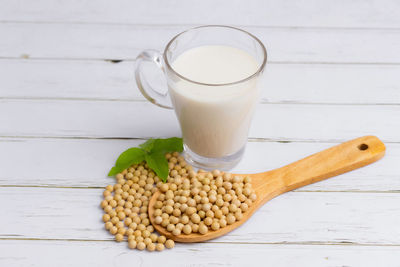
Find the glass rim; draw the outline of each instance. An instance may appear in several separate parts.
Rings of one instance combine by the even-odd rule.
[[[235,27],[224,25],[202,25],[204,26],[199,26],[188,29],[178,34],[171,39],[166,46],[164,50],[163,57],[165,63],[168,68],[176,75],[182,79],[195,84],[206,86],[220,86],[233,85],[241,83],[249,80],[253,78],[261,73],[265,67],[267,60],[267,51],[264,45],[257,37],[250,33],[244,30]],[[193,30],[199,29],[202,28],[226,28],[236,30],[246,34],[256,40],[261,47],[263,52],[263,60],[261,64],[257,70],[252,74],[247,77],[240,80],[228,83],[218,83],[214,84],[210,83],[205,83],[192,80],[182,75],[173,69],[166,56],[167,51],[173,42],[183,34]]]

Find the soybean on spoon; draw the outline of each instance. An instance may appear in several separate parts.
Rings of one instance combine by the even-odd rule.
[[[320,181],[367,165],[376,161],[383,157],[385,153],[385,145],[376,136],[364,136],[335,146],[312,155],[298,161],[277,169],[265,172],[252,174],[234,174],[236,175],[252,177],[252,186],[257,195],[257,199],[250,207],[248,211],[244,212],[241,220],[216,231],[210,230],[204,235],[193,233],[188,235],[182,234],[175,236],[160,225],[156,224],[154,214],[154,205],[160,193],[159,191],[154,194],[150,200],[148,210],[150,220],[155,229],[161,234],[178,242],[199,242],[216,238],[225,234],[235,229],[249,219],[254,212],[269,200],[279,195],[306,185]]]

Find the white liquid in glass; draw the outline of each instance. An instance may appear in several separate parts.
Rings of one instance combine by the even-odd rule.
[[[229,156],[241,150],[246,144],[248,131],[255,105],[259,95],[259,90],[257,86],[257,79],[250,79],[239,83],[235,82],[245,79],[257,72],[260,65],[251,55],[244,51],[230,46],[208,45],[194,48],[186,51],[177,57],[172,64],[172,68],[182,76],[193,81],[212,85],[206,86],[183,80],[169,84],[171,97],[182,131],[185,144],[194,152],[200,156],[213,158]]]

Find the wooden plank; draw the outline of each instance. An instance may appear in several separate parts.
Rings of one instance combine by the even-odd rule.
[[[157,49],[162,49],[170,39],[178,33],[187,28],[187,26],[152,26],[80,24],[47,24],[1,23],[0,28],[2,35],[0,42],[0,57],[62,58],[77,59],[134,59],[141,50],[150,48]],[[400,54],[397,50],[400,46],[400,29],[376,29],[372,30],[354,29],[315,29],[293,28],[272,28],[244,27],[260,38],[265,44],[269,53],[269,62],[298,62],[371,63],[400,63]],[[376,52],[379,47],[379,53]]]
[[[141,252],[136,250],[131,251],[126,248],[125,244],[106,242],[70,242],[64,241],[0,240],[0,263],[4,266],[38,266],[42,267],[65,266],[123,266],[140,264],[140,266],[213,266],[221,265],[226,266],[257,266],[261,265],[270,266],[316,266],[320,267],[327,266],[353,266],[372,267],[383,265],[388,267],[397,266],[400,259],[399,248],[387,246],[349,246],[343,245],[337,246],[313,245],[239,244],[216,244],[211,243],[189,244],[177,244],[175,248],[158,253]],[[44,251],[52,257],[42,256]]]
[[[2,165],[0,176],[0,186],[45,186],[68,187],[102,187],[114,181],[105,176],[120,153],[130,147],[139,145],[144,140],[104,140],[60,139],[44,139],[0,138],[0,161]],[[310,191],[362,191],[389,192],[400,191],[400,185],[399,172],[396,164],[400,161],[400,144],[389,144],[385,158],[370,166],[318,183],[299,189]],[[232,172],[239,173],[259,172],[277,168],[316,152],[320,151],[335,144],[329,143],[289,143],[267,142],[249,142],[243,160]],[[272,153],[272,151],[279,151],[279,153]]]
[[[364,65],[322,64],[271,64],[267,66],[265,77],[262,84],[262,102],[339,103],[373,104],[377,103],[400,104],[400,87],[398,80],[400,65]],[[42,98],[105,99],[134,100],[144,100],[136,86],[132,74],[134,66],[134,62],[127,61],[116,64],[100,61],[38,60],[12,60],[2,59],[0,63],[0,73],[2,73],[0,98]]]
[[[148,102],[104,101],[28,100],[0,100],[0,136],[50,136],[69,137],[146,138],[158,136],[179,136],[180,132],[178,124],[173,111],[160,108]],[[261,104],[257,106],[249,136],[253,138],[267,138],[279,140],[345,140],[364,135],[378,135],[383,141],[399,142],[400,116],[400,106],[383,105],[369,106],[302,104]]]
[[[333,27],[400,27],[400,20],[396,13],[399,9],[399,2],[394,0],[344,1],[346,0],[323,2],[317,0],[299,1],[301,2],[286,0],[282,1],[270,0],[266,1],[254,0],[245,2],[236,0],[232,1],[224,0],[214,1],[210,0],[196,1],[170,1],[166,2],[154,0],[146,1],[137,1],[121,0],[110,2],[104,0],[95,2],[79,0],[72,1],[60,0],[56,1],[44,0],[32,2],[27,0],[19,1],[6,0],[2,2],[0,13],[0,20],[36,22],[50,21],[61,22],[80,22],[91,23],[95,22],[118,23],[151,24],[223,24],[246,25],[279,26]]]
[[[327,243],[346,243],[400,245],[398,237],[400,233],[400,213],[398,206],[400,199],[400,193],[352,193],[330,192],[291,192],[272,200],[261,208],[251,219],[239,228],[223,237],[213,240],[217,242],[283,243],[300,243],[304,242]],[[4,238],[25,238],[107,240],[114,238],[104,228],[104,224],[101,220],[102,212],[99,206],[102,196],[102,189],[31,188],[8,188],[0,187],[0,201],[3,213],[8,215],[1,218],[0,236]]]

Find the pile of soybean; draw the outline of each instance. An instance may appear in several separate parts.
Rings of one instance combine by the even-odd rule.
[[[257,197],[251,185],[250,177],[235,176],[216,170],[208,172],[202,170],[194,171],[192,166],[188,165],[182,156],[176,152],[165,154],[169,164],[169,175],[167,183],[163,183],[149,167],[146,163],[136,164],[116,175],[116,184],[107,186],[103,193],[104,199],[100,204],[104,211],[103,220],[108,231],[114,235],[117,242],[128,240],[128,248],[152,251],[162,251],[165,247],[174,248],[174,241],[156,233],[149,220],[148,209],[149,200],[157,190],[161,191],[154,207],[155,223],[162,225],[168,231],[175,235],[196,233],[205,234],[209,231],[217,230],[242,219],[243,213],[247,211]]]

